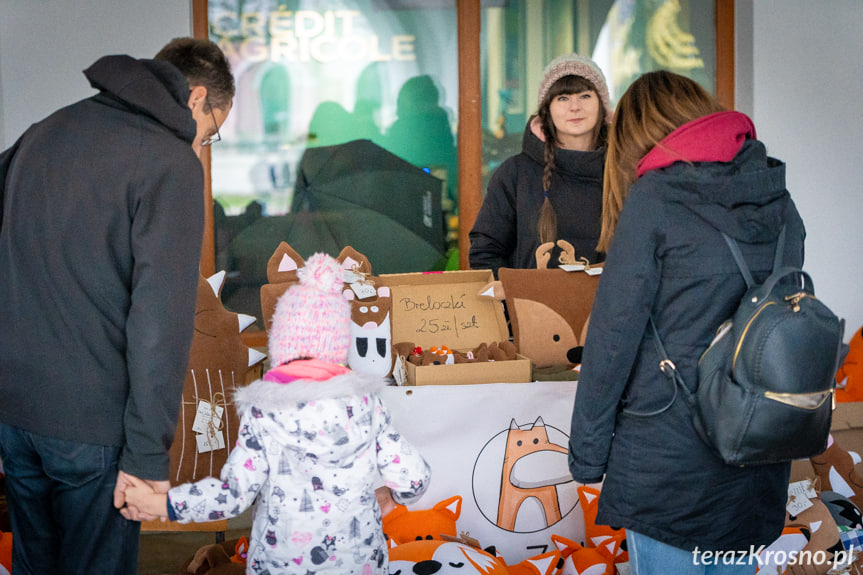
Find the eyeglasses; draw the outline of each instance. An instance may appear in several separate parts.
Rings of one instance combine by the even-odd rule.
[[[208,100],[209,99],[205,99],[207,106],[210,107],[210,111],[216,130],[215,134],[212,135],[201,142],[201,146],[209,146],[217,142],[221,141],[221,138],[219,130],[219,126],[214,114],[213,109]]]

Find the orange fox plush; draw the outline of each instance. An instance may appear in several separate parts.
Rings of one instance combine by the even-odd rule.
[[[587,486],[579,486],[578,491],[579,498],[584,514],[586,542],[586,547],[601,547],[607,540],[619,538],[620,542],[614,558],[615,563],[624,563],[629,561],[624,529],[615,530],[608,526],[596,525],[595,521],[597,513],[600,490]]]
[[[852,337],[849,342],[849,351],[836,375],[836,402],[848,402],[863,401],[863,326]]]
[[[12,534],[0,531],[0,575],[9,575],[12,568]]]
[[[389,573],[435,573],[435,575],[509,575],[509,570],[502,560],[481,549],[458,542],[438,540],[415,540],[401,544],[397,543],[389,549]],[[420,570],[413,569],[421,564]]]
[[[456,521],[460,515],[462,498],[459,494],[437,503],[432,509],[410,511],[404,505],[398,505],[382,519],[383,529],[386,536],[397,544],[401,544],[416,540],[441,540],[443,534],[453,537],[457,536]]]
[[[619,549],[623,537],[622,533],[618,533],[613,537],[605,539],[599,546],[592,548],[584,547],[577,543],[557,535],[552,535],[551,538],[563,558],[563,567],[557,572],[561,575],[615,575],[614,561]]]

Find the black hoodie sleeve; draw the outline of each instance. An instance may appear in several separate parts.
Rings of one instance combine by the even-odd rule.
[[[159,149],[143,150],[131,234],[134,264],[131,305],[126,323],[129,392],[124,415],[125,444],[120,463],[121,470],[144,479],[163,480],[168,478],[170,448],[176,427],[194,327],[194,317],[203,227],[203,168],[188,145],[176,139],[177,147],[173,152]]]
[[[493,175],[489,184],[487,193],[473,227],[469,234],[470,241],[469,264],[471,269],[491,269],[496,279],[499,267],[513,267],[512,262],[517,242],[517,226],[514,164],[511,160],[504,163]]]
[[[20,142],[20,138],[14,145],[0,154],[0,230],[2,230],[4,206],[5,204],[5,192],[7,175],[13,158]]]

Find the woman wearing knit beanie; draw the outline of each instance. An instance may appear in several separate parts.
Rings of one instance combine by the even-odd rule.
[[[538,111],[527,123],[522,142],[522,152],[507,159],[492,176],[485,199],[470,235],[469,263],[472,269],[492,269],[496,277],[499,267],[522,268],[537,268],[536,249],[543,243],[565,240],[574,246],[576,258],[586,257],[593,264],[604,258],[596,249],[601,227],[603,174],[608,123],[612,114],[605,77],[593,60],[575,53],[556,57],[546,68],[538,93]],[[547,267],[557,267],[560,248],[556,246]]]
[[[397,503],[407,504],[421,497],[430,482],[430,469],[421,454],[392,427],[389,413],[378,392],[386,381],[351,372],[346,366],[350,342],[350,303],[342,296],[343,270],[331,256],[315,253],[298,272],[300,283],[292,286],[278,299],[269,336],[271,369],[263,378],[237,391],[234,399],[241,416],[239,437],[219,477],[173,487],[168,494],[156,494],[142,481],[126,492],[126,502],[144,512],[184,523],[212,521],[236,516],[255,503],[246,573],[308,573],[340,575],[387,575],[388,557],[375,486],[381,477]]]

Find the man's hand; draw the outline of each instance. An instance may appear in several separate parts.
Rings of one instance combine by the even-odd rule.
[[[126,505],[125,496],[125,490],[133,485],[132,480],[128,479],[135,476],[129,475],[122,471],[118,471],[118,475],[114,493],[114,506],[120,510],[121,515],[128,520],[137,521],[151,521],[160,517],[141,512],[138,508]],[[167,480],[161,481],[143,480],[148,484],[158,493],[167,493],[170,488],[170,482]],[[163,522],[167,519],[161,518]]]

